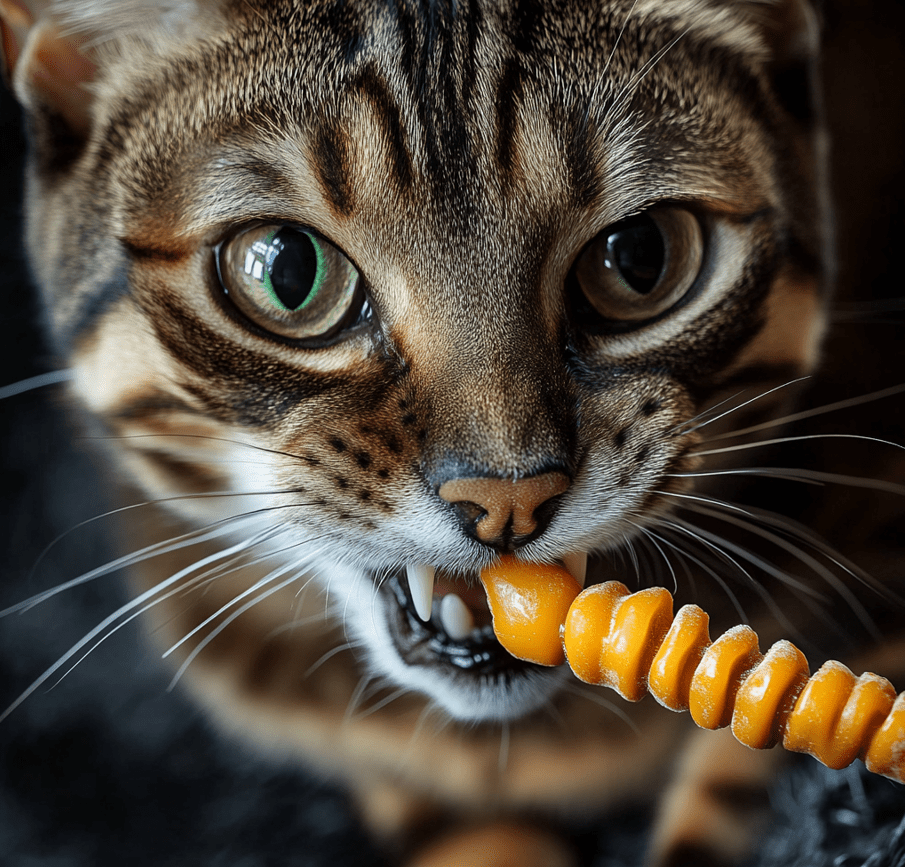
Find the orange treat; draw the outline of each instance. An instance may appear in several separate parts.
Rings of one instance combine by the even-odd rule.
[[[896,693],[889,681],[872,674],[864,674],[858,678],[845,666],[838,662],[828,661],[808,681],[787,721],[783,744],[786,750],[809,753],[829,767],[839,769],[848,766],[866,747],[871,737],[880,727],[892,708]]]
[[[629,596],[629,589],[619,582],[613,581],[592,586],[581,592],[569,609],[562,633],[562,641],[570,668],[582,681],[598,685],[605,681],[601,669],[601,655],[603,636],[607,635],[611,629],[614,614],[621,600]]]
[[[651,665],[648,677],[648,687],[651,693],[661,704],[674,711],[688,710],[692,678],[710,641],[709,632],[709,616],[697,605],[685,605],[678,612]]]
[[[554,666],[566,661],[559,632],[570,606],[581,590],[580,584],[563,567],[551,564],[527,563],[508,556],[501,558],[482,570],[480,577],[485,589],[493,620],[494,632],[505,649],[515,657],[542,665]]]
[[[641,699],[647,693],[647,677],[652,661],[660,646],[672,620],[672,597],[665,588],[656,587],[643,590],[621,599],[614,613],[612,626],[601,644],[600,666],[603,683],[613,688],[624,698],[633,702]]]
[[[702,728],[715,729],[725,727],[731,722],[736,692],[745,674],[749,671],[763,658],[759,651],[757,635],[749,627],[741,625],[727,631],[705,650],[700,663],[693,674],[689,695],[689,709],[695,723]]]
[[[756,749],[772,747],[780,739],[785,725],[785,721],[809,676],[808,662],[801,651],[789,642],[784,640],[774,643],[764,658],[743,682],[737,692],[732,720],[732,734],[742,743]]]
[[[866,766],[870,771],[893,779],[901,783],[905,783],[905,692],[898,695],[889,714],[876,733],[872,737],[863,757]]]
[[[528,564],[505,556],[481,573],[498,637],[505,648],[521,659],[553,666],[567,659],[574,673],[585,682],[613,687],[625,698],[636,702],[648,691],[670,710],[688,710],[701,728],[716,729],[731,724],[736,739],[753,748],[773,747],[781,738],[786,749],[808,753],[832,768],[842,768],[859,756],[871,771],[905,784],[905,692],[897,697],[891,683],[873,674],[853,675],[842,663],[828,662],[810,679],[806,657],[788,641],[777,641],[765,656],[759,652],[757,635],[747,626],[734,627],[710,644],[707,614],[695,605],[685,605],[672,620],[672,597],[664,588],[650,588],[633,594],[615,580],[580,591],[578,583],[562,567]]]

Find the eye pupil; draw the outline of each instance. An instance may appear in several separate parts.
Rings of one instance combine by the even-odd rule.
[[[225,240],[215,252],[218,277],[227,309],[242,315],[243,320],[274,336],[300,341],[330,339],[359,321],[354,317],[365,309],[358,271],[346,255],[338,248],[312,230],[277,224],[265,224],[242,230]]]
[[[656,286],[663,272],[665,261],[665,249],[663,237],[658,227],[650,217],[645,216],[609,234],[606,246],[607,254],[605,264],[616,271],[622,278],[629,289],[643,295],[650,293]]]
[[[246,274],[261,280],[275,304],[280,308],[290,312],[298,311],[313,300],[323,280],[322,258],[316,243],[309,234],[288,229],[274,231],[252,245],[247,254],[245,266]]]

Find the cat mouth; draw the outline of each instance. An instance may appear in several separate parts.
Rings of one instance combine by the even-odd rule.
[[[461,578],[453,578],[441,572],[436,576],[428,607],[416,586],[414,592],[407,575],[400,573],[394,574],[386,583],[397,604],[390,618],[391,635],[400,659],[407,665],[447,668],[474,676],[503,676],[538,667],[512,657],[498,642],[493,632],[489,609],[480,584],[470,585]]]
[[[385,584],[397,602],[395,616],[391,616],[391,632],[398,654],[405,664],[415,666],[445,666],[477,676],[511,676],[519,672],[544,670],[541,666],[515,658],[501,646],[493,631],[491,614],[484,590],[477,576],[452,573],[426,565],[419,564],[409,566],[391,576]],[[564,558],[566,567],[583,584],[587,555],[570,555]]]

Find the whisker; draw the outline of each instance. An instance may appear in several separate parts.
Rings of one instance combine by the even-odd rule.
[[[789,518],[760,508],[749,507],[749,514],[758,520],[773,527],[791,537],[807,544],[831,562],[849,574],[864,586],[882,598],[899,605],[905,605],[905,599],[887,588],[858,566],[832,547],[823,539],[808,528]]]
[[[753,534],[765,539],[785,551],[810,568],[841,596],[851,607],[860,621],[874,638],[879,638],[880,634],[867,611],[845,584],[821,563],[785,539],[749,521],[745,521],[733,515],[724,514],[717,510],[700,507],[695,507],[695,511],[742,528]],[[749,552],[748,560],[788,584],[815,598],[826,599],[821,595],[791,579],[779,570],[769,568],[767,562],[756,562],[761,559]],[[722,542],[732,550],[736,549],[724,540]]]
[[[70,659],[120,618],[146,602],[167,588],[172,586],[194,571],[216,561],[240,552],[257,542],[253,539],[238,543],[224,550],[213,553],[188,566],[124,604],[98,624],[37,678],[0,714],[0,722],[7,718],[14,710],[51,677]]]
[[[683,494],[675,492],[656,490],[651,493],[663,496],[668,496],[677,498],[686,499],[696,502],[701,502],[709,504],[720,502],[710,497],[702,495]],[[727,508],[731,507],[744,514],[747,514],[743,508],[738,506],[730,506],[730,504],[722,504],[727,506]]]
[[[282,575],[299,568],[298,563],[288,563],[276,568],[245,590],[235,596],[191,630],[162,654],[162,658],[166,658],[191,638],[234,605],[256,592],[261,588],[271,583]],[[306,543],[302,542],[290,547],[295,547]],[[265,555],[268,560],[270,555]]]
[[[905,383],[899,385],[880,390],[864,395],[839,401],[819,407],[798,412],[741,429],[717,435],[707,440],[708,442],[731,437],[740,436],[783,425],[832,412],[837,410],[850,408],[905,392]]]
[[[335,647],[321,655],[318,660],[313,663],[302,675],[302,679],[306,679],[325,663],[340,653],[355,649],[356,645],[348,641]]]
[[[686,473],[666,474],[670,478],[689,478],[730,475],[748,475],[821,485],[825,483],[835,483],[851,487],[857,487],[901,495],[905,495],[905,485],[884,480],[820,471],[793,468],[771,467],[760,467]]]
[[[811,377],[805,376],[791,380],[769,389],[735,406],[716,416],[683,431],[683,435],[687,435],[721,419],[750,405],[776,392],[793,385],[803,382]],[[718,439],[721,437],[717,436],[711,439]]]
[[[243,614],[259,603],[297,580],[302,573],[298,572],[286,580],[260,594],[255,598],[246,603],[230,615],[207,635],[193,648],[175,674],[168,686],[166,691],[171,691],[177,684],[189,666],[207,645],[228,626]]]
[[[620,706],[606,698],[602,693],[585,688],[572,682],[568,682],[563,685],[563,691],[567,692],[587,700],[600,706],[610,711],[621,720],[637,735],[641,736],[641,730],[637,725]]]
[[[604,80],[608,71],[616,51],[622,39],[629,22],[639,0],[634,0],[628,11],[602,71],[598,80]]]
[[[660,554],[668,569],[672,578],[673,584],[673,594],[677,593],[679,586],[676,574],[671,563],[663,550],[658,543],[655,535],[645,528],[630,521],[629,523],[636,527],[639,531],[645,535],[654,546]]]
[[[811,643],[791,621],[766,589],[745,569],[723,549],[727,549],[738,556],[777,578],[785,585],[790,587],[807,607],[813,613],[835,628],[840,628],[826,612],[814,607],[814,601],[824,601],[820,594],[797,581],[762,558],[724,538],[695,526],[694,530],[701,540],[730,560],[747,579],[749,586],[760,596],[775,619],[779,623],[797,639],[806,643]],[[686,522],[676,518],[678,524],[687,526]]]
[[[365,709],[358,715],[357,719],[362,719],[380,710],[410,692],[406,687],[400,687],[374,704]]]
[[[149,546],[118,558],[81,575],[48,589],[0,611],[0,617],[29,610],[58,594],[123,568],[127,568],[148,559],[187,547],[203,543],[233,532],[235,523],[256,516],[260,510],[217,521],[206,526]]]
[[[749,623],[749,618],[737,596],[725,580],[718,572],[711,568],[699,558],[689,552],[678,547],[677,543],[672,543],[663,538],[664,543],[668,544],[701,568],[714,579],[725,594],[738,615],[742,623]],[[661,519],[661,525],[664,532],[679,532],[706,547],[707,543],[697,535],[693,529],[686,527]],[[720,559],[726,559],[722,552],[716,549],[716,553]]]
[[[198,499],[210,499],[249,496],[272,496],[295,493],[293,489],[275,489],[268,491],[249,492],[225,491],[207,492],[187,494],[147,500],[112,509],[83,520],[70,527],[58,535],[41,551],[30,570],[30,576],[33,577],[42,562],[52,549],[71,534],[93,523],[108,517],[149,506],[166,504]],[[220,521],[230,520],[253,513],[243,513]],[[210,528],[221,522],[215,522],[205,526]],[[1,617],[5,612],[0,612]]]
[[[175,596],[187,594],[199,584],[203,584],[211,580],[211,573],[219,577],[245,565],[241,561],[241,553],[225,563],[187,579],[183,584],[179,585],[154,599],[137,609],[101,636],[91,645],[84,649],[81,656],[55,682],[51,688],[55,687],[95,650],[103,643],[126,625],[149,611],[166,600]],[[264,536],[259,542],[267,541],[268,536]]]
[[[352,722],[356,710],[363,698],[372,680],[372,676],[365,674],[359,681],[349,700],[349,703],[345,712],[342,725],[346,727]]]
[[[634,75],[614,98],[614,104],[618,106],[626,106],[629,99],[638,88],[644,79],[676,44],[678,44],[692,29],[691,25],[675,37],[671,42],[656,52]]]
[[[864,441],[891,446],[898,449],[905,450],[905,446],[895,442],[879,438],[862,435],[839,433],[820,434],[789,436],[708,450],[693,452],[688,452],[689,456],[702,456],[718,454],[791,442],[821,439],[847,439]]]
[[[197,439],[212,442],[220,442],[228,444],[242,446],[257,451],[297,460],[304,461],[304,456],[239,440],[200,434],[161,433],[159,434],[134,434],[111,436],[84,436],[79,438],[86,440],[110,441],[148,439]]]
[[[36,389],[73,380],[74,374],[73,369],[61,369],[40,374],[0,387],[0,401]]]

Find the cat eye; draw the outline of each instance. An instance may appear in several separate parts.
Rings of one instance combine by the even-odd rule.
[[[217,266],[221,284],[230,302],[251,322],[270,333],[293,340],[323,339],[330,337],[354,321],[364,302],[358,271],[340,250],[314,232],[283,225],[264,225],[243,231],[224,242],[217,251]]]
[[[703,256],[703,236],[699,221],[692,213],[681,208],[656,208],[613,224],[597,235],[580,255],[573,269],[573,275],[584,298],[604,320],[623,327],[652,319],[669,310],[686,295],[700,272]]]

